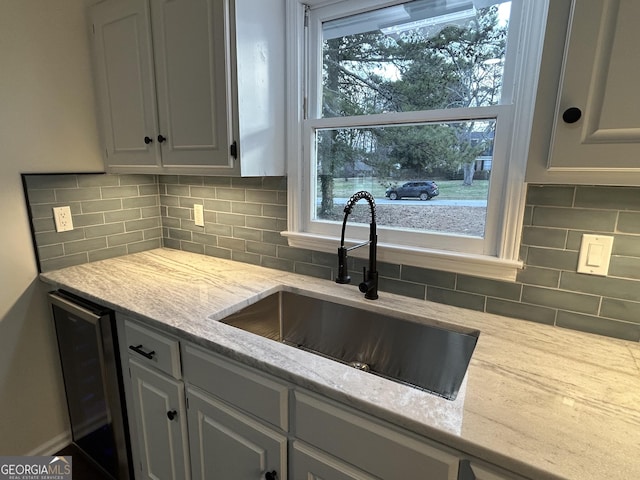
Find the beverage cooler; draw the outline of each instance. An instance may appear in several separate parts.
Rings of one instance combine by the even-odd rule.
[[[59,349],[73,442],[83,453],[115,480],[133,479],[126,411],[116,332],[114,312],[70,293],[61,290],[49,293],[49,300],[52,310]]]

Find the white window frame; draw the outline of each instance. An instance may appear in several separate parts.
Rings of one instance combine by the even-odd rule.
[[[487,220],[484,239],[421,232],[411,234],[378,227],[378,260],[394,264],[409,265],[503,280],[514,280],[523,263],[519,259],[519,248],[526,193],[525,172],[548,5],[548,0],[512,0],[511,19],[506,63],[514,67],[505,71],[501,105],[488,107],[385,114],[366,116],[367,125],[492,118],[497,118],[490,194],[487,205]],[[311,198],[316,186],[311,184],[313,162],[311,157],[314,128],[345,126],[345,118],[305,118],[306,97],[310,84],[308,62],[321,60],[312,56],[307,60],[306,45],[310,36],[321,35],[321,22],[349,14],[406,2],[401,0],[287,0],[287,89],[289,97],[287,124],[288,144],[288,230],[284,232],[290,246],[326,252],[336,252],[340,241],[341,225],[311,220],[312,209]],[[349,224],[347,230],[347,244],[360,243],[368,238],[368,226]],[[367,256],[366,248],[352,251],[354,256]],[[353,122],[360,125],[361,117]],[[306,16],[307,6],[312,14]],[[309,25],[305,29],[305,16]]]

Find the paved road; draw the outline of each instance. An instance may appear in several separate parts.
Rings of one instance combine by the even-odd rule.
[[[375,201],[377,205],[384,205],[388,204],[401,205],[414,205],[437,206],[457,206],[480,207],[486,207],[487,203],[485,200],[448,200],[437,197],[426,201],[422,201],[418,199],[389,200],[388,198],[376,198]],[[334,198],[334,205],[345,205],[349,198]],[[318,199],[318,204],[321,202]],[[358,203],[363,203],[362,201]]]

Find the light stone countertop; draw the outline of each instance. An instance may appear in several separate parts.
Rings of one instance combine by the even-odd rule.
[[[218,352],[423,435],[470,455],[533,479],[640,479],[640,344],[617,340],[380,292],[378,301],[366,301],[355,285],[338,285],[334,282],[170,249],[158,249],[41,274],[41,279],[57,288],[63,288]],[[281,290],[299,292],[342,303],[410,318],[414,314],[423,315],[429,320],[480,330],[479,339],[457,399],[452,401],[371,375],[321,357],[243,331],[216,321],[262,298]]]

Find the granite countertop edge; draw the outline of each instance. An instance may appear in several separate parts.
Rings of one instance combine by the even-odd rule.
[[[640,465],[633,465],[633,452],[640,448],[640,344],[622,341],[380,292],[379,301],[366,301],[354,286],[337,285],[330,281],[171,249],[163,248],[40,274],[40,279],[56,288],[66,289],[205,348],[362,411],[517,474],[536,479],[640,478]],[[450,401],[337,363],[327,359],[274,342],[216,321],[283,289],[373,310],[381,310],[414,320],[480,330],[479,340],[457,399]]]

